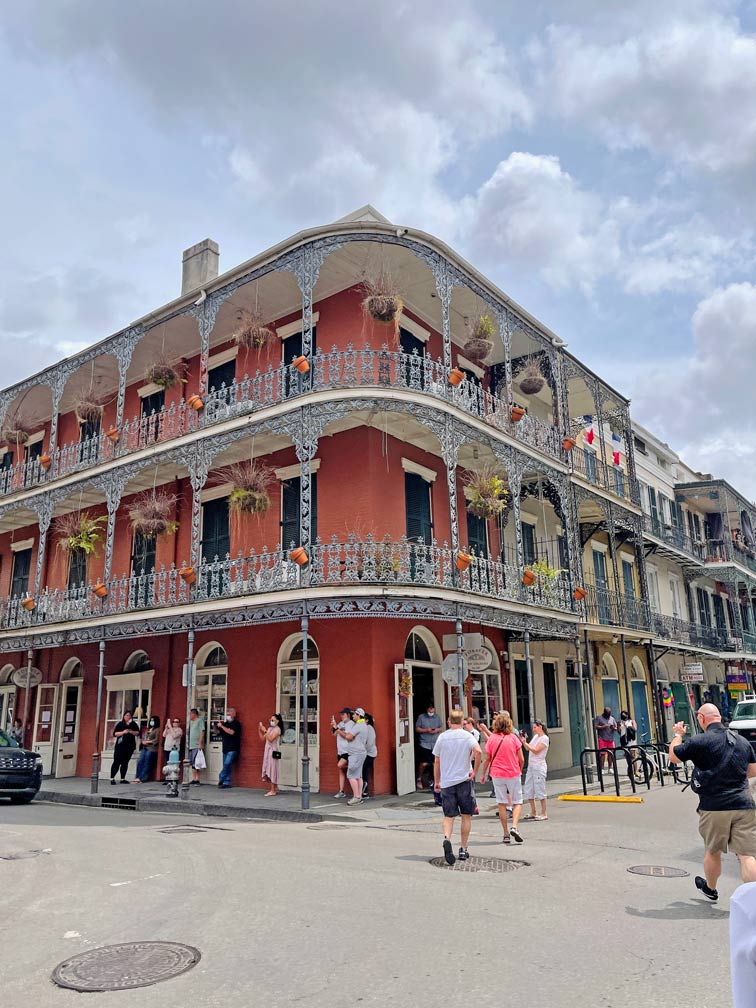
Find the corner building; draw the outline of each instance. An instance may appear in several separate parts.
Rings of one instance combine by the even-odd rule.
[[[107,775],[114,725],[127,707],[144,723],[151,714],[185,719],[188,701],[212,717],[235,705],[246,730],[236,783],[260,787],[262,752],[255,726],[276,710],[284,716],[282,786],[300,786],[302,744],[307,731],[313,789],[335,790],[338,777],[329,717],[345,705],[362,705],[375,716],[379,745],[374,784],[377,793],[414,789],[414,719],[431,699],[442,715],[461,700],[441,669],[461,630],[470,667],[462,701],[483,718],[507,706],[522,725],[538,715],[550,724],[552,769],[573,766],[590,740],[594,682],[619,633],[638,646],[629,703],[651,721],[655,696],[641,641],[649,637],[643,527],[627,401],[566,351],[565,344],[433,236],[397,227],[369,206],[336,223],[302,232],[219,277],[217,247],[209,240],[185,252],[182,296],[106,340],[0,393],[4,450],[0,464],[0,724],[23,717],[27,743],[42,753],[47,775],[89,776],[95,744]],[[268,506],[240,521],[228,504],[235,487],[227,467],[252,460],[265,464],[273,473]],[[396,329],[363,313],[365,278],[392,273],[403,304]],[[496,475],[508,493],[494,518],[477,517],[469,508],[480,473]],[[165,494],[167,531],[155,536],[133,525],[134,506]],[[492,349],[484,363],[465,356],[476,320],[485,315],[493,322]],[[62,534],[83,515],[100,519],[101,539],[92,553]],[[238,333],[251,321],[271,331],[264,347],[239,345]],[[209,732],[208,780],[220,766],[220,740]],[[189,697],[181,676],[191,654],[195,669]],[[537,391],[523,392],[523,379],[535,372]],[[179,381],[155,382],[168,364]]]

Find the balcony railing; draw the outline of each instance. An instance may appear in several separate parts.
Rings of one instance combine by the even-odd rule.
[[[640,505],[640,493],[637,481],[633,480],[620,468],[616,466],[608,466],[597,453],[583,448],[575,448],[571,454],[571,462],[573,471],[583,476],[587,481],[637,505]]]
[[[279,551],[266,552],[204,562],[193,572],[195,580],[190,585],[175,565],[148,573],[124,576],[107,583],[107,597],[99,598],[92,583],[73,588],[46,590],[35,601],[34,610],[26,611],[23,596],[4,600],[0,608],[0,628],[8,630],[147,610],[299,588],[303,570]],[[456,589],[496,599],[573,613],[575,607],[566,575],[561,574],[549,582],[527,587],[522,584],[522,572],[512,565],[476,557],[466,571],[458,571],[453,551],[446,546],[417,544],[403,539],[398,542],[374,541],[369,537],[363,541],[319,543],[312,547],[310,586],[388,586]]]
[[[651,617],[651,629],[655,636],[664,640],[701,647],[716,651],[738,650],[739,641],[734,633],[729,633],[725,628],[709,627],[703,625],[689,622],[679,618],[665,615],[652,610]]]
[[[95,465],[178,437],[191,431],[292,400],[307,392],[340,389],[390,388],[423,393],[449,403],[511,437],[554,458],[566,461],[559,431],[528,413],[518,422],[512,421],[508,404],[467,379],[455,387],[448,384],[448,373],[441,361],[386,349],[375,350],[368,347],[361,349],[318,351],[312,359],[310,372],[301,374],[288,365],[268,369],[223,386],[204,397],[204,409],[197,413],[182,399],[159,412],[125,421],[110,438],[104,429],[96,435],[58,447],[44,466],[37,460],[23,460],[0,472],[0,496],[40,485],[55,478],[83,471]]]
[[[671,524],[664,523],[657,517],[644,513],[643,518],[645,531],[661,540],[692,558],[703,562],[706,555],[706,547],[704,542],[695,542],[684,530]]]
[[[585,601],[587,622],[639,630],[647,629],[649,625],[649,608],[644,600],[628,594],[618,594],[608,589],[586,583],[585,588],[587,595]]]
[[[707,541],[705,558],[707,562],[736,562],[756,573],[756,551],[747,546],[744,542],[732,540],[719,539]]]

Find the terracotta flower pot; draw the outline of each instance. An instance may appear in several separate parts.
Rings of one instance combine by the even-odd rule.
[[[95,596],[101,599],[106,598],[108,594],[108,590],[105,584],[98,582],[93,588],[93,592]]]
[[[38,462],[41,468],[46,471],[50,468],[52,460],[50,454],[43,454],[39,456]]]
[[[106,431],[106,436],[110,441],[114,443],[118,442],[120,435],[118,428],[114,426],[110,428]]]
[[[578,601],[581,601],[586,598],[587,594],[586,590],[582,587],[578,586],[574,589],[573,598]]]
[[[33,611],[35,609],[36,605],[34,598],[30,597],[24,599],[21,604],[23,609],[29,612]]]
[[[576,446],[576,440],[571,437],[566,437],[563,439],[562,446],[563,450],[567,452],[572,451]]]
[[[297,547],[289,553],[290,560],[301,566],[307,565],[309,559],[304,547]]]
[[[510,418],[513,423],[518,423],[522,420],[526,413],[526,411],[524,408],[516,406],[512,406],[510,410]]]
[[[194,567],[190,566],[179,569],[179,575],[184,582],[190,585],[196,583],[196,573]]]
[[[292,365],[298,372],[304,374],[310,370],[310,366],[306,357],[300,355],[293,360]]]
[[[473,559],[472,555],[459,551],[457,554],[455,562],[457,569],[461,571],[467,570],[470,566]]]
[[[455,387],[459,385],[465,377],[464,373],[461,369],[457,368],[453,368],[450,372],[448,379],[449,384]]]
[[[523,572],[522,583],[526,586],[530,586],[534,584],[536,580],[536,576],[532,570],[527,570],[527,569]]]
[[[192,409],[196,411],[201,411],[204,407],[204,402],[200,395],[194,394],[187,398],[186,402],[188,406]]]

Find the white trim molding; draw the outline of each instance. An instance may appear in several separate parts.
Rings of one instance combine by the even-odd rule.
[[[230,495],[233,489],[233,485],[229,482],[224,484],[207,488],[201,490],[200,499],[202,503],[224,498]]]
[[[485,373],[484,369],[469,360],[458,353],[457,360],[458,365],[476,375],[481,381],[484,377]]]
[[[161,386],[153,383],[149,383],[137,389],[137,394],[141,399],[161,391],[164,391]]]
[[[273,470],[276,477],[279,481],[284,481],[301,476],[301,464],[298,463],[293,465]],[[310,473],[313,474],[319,470],[322,461],[318,458],[314,458],[310,464]]]
[[[26,447],[42,442],[45,436],[45,431],[43,430],[31,435],[30,435],[25,443],[22,447],[26,448]]]
[[[208,372],[214,368],[237,358],[239,351],[238,345],[208,357],[207,366]]]
[[[11,551],[15,552],[33,548],[35,541],[34,537],[23,540],[20,540],[16,542],[11,542],[10,547]]]
[[[401,461],[402,469],[407,473],[415,474],[421,476],[426,482],[433,483],[437,477],[437,472],[427,467],[406,458],[402,457]]]
[[[290,336],[302,331],[303,325],[303,320],[301,317],[291,322],[276,328],[276,332],[279,338],[283,340]],[[312,325],[315,326],[319,319],[319,312],[313,312],[312,317]]]
[[[400,327],[405,329],[421,341],[426,342],[430,339],[431,332],[404,314],[401,314],[399,322]]]

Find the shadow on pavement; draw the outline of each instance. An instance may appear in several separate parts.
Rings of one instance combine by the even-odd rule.
[[[723,919],[729,917],[729,911],[722,909],[711,904],[700,901],[688,903],[678,901],[665,907],[647,910],[641,910],[627,905],[625,911],[628,915],[647,919],[678,920],[717,919]]]

